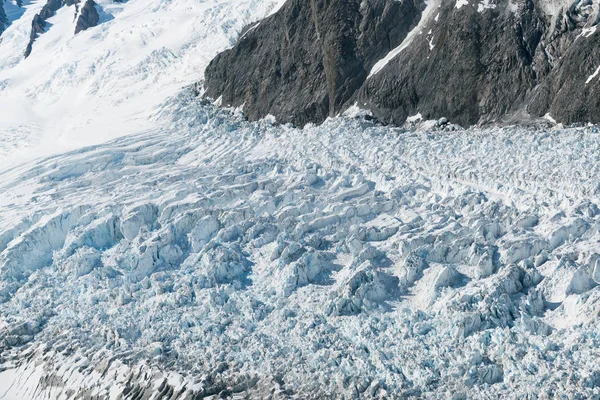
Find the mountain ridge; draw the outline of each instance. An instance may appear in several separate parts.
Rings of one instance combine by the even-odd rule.
[[[205,96],[221,100],[222,104],[237,107],[244,106],[244,112],[252,121],[272,114],[281,123],[291,122],[300,125],[338,115],[354,105],[370,110],[382,123],[403,124],[409,116],[420,114],[428,120],[443,117],[467,126],[502,120],[519,113],[535,119],[548,115],[559,123],[600,122],[600,89],[588,81],[600,64],[600,51],[596,43],[600,35],[595,29],[599,18],[598,3],[586,0],[573,3],[524,0],[515,3],[503,0],[474,3],[467,1],[409,1],[377,0],[368,2],[333,0],[304,2],[288,0],[279,11],[251,29],[239,39],[233,48],[218,55],[207,68],[205,75]],[[367,43],[376,51],[365,51],[360,43]],[[302,24],[304,32],[287,28]],[[388,54],[381,58],[381,48],[388,49]],[[573,102],[572,93],[580,93]],[[367,70],[377,64],[376,70]]]

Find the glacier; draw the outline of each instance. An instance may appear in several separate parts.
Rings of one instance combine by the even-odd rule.
[[[191,88],[166,101],[160,109],[169,126],[6,169],[1,175],[0,258],[1,382],[11,382],[2,398],[196,398],[211,397],[480,398],[521,396],[587,398],[600,396],[600,382],[596,364],[600,291],[597,282],[599,222],[597,171],[600,137],[595,127],[539,128],[509,127],[450,131],[434,128],[425,130],[384,127],[361,119],[339,118],[302,129],[274,125],[272,121],[246,122],[239,110],[224,110],[194,96]]]
[[[281,0],[131,0],[121,3],[99,0],[101,24],[74,36],[73,9],[66,8],[51,19],[51,28],[37,39],[31,57],[21,60],[32,17],[44,4],[35,0],[16,10],[0,44],[0,400],[45,399],[370,398],[488,399],[505,398],[600,398],[600,373],[598,369],[600,286],[599,130],[597,126],[513,126],[464,129],[415,118],[407,127],[387,127],[364,119],[365,110],[302,128],[275,124],[273,118],[248,123],[241,109],[224,109],[196,96],[203,69],[217,52],[232,45],[245,26],[279,9]]]

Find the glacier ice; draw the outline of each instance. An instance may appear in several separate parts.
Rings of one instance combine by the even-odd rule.
[[[88,394],[108,398],[158,395],[238,396],[382,398],[397,397],[506,397],[534,394],[540,398],[600,396],[596,359],[599,307],[597,186],[594,182],[600,138],[587,127],[547,131],[514,127],[451,132],[383,127],[358,119],[339,118],[301,130],[264,121],[248,124],[238,112],[217,109],[184,93],[164,104],[165,114],[175,116],[158,130],[22,165],[0,176],[0,382],[10,382],[4,398],[77,398]]]

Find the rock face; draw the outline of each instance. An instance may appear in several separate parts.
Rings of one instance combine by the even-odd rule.
[[[209,66],[206,72],[206,87],[208,95],[215,98],[222,96],[223,104],[245,104],[244,110],[252,120],[270,114],[275,115],[279,121],[301,124],[313,121],[319,122],[343,109],[349,100],[363,84],[375,62],[386,55],[391,49],[399,45],[409,32],[418,22],[423,5],[420,0],[409,0],[401,2],[390,0],[379,0],[364,2],[357,0],[331,0],[321,1],[289,0],[279,12],[257,25],[249,28],[234,48],[219,55]]]
[[[98,12],[96,8],[96,3],[92,0],[87,0],[84,5],[81,9],[77,22],[75,30],[75,34],[87,29],[93,27],[97,25],[99,21],[99,16]]]
[[[4,7],[4,2],[0,0],[0,35],[3,33],[9,23]]]
[[[30,40],[26,48],[24,55],[26,59],[32,52],[33,44],[38,37],[45,32],[47,25],[47,20],[55,15],[58,10],[62,7],[76,5],[75,17],[77,21],[75,31],[75,35],[81,31],[97,25],[99,21],[99,15],[96,9],[96,3],[92,0],[86,0],[84,6],[79,11],[79,4],[81,0],[48,0],[40,12],[34,16],[32,23],[32,28],[30,36]]]
[[[356,104],[372,111],[375,117],[387,123],[401,124],[410,116],[420,113],[427,120],[446,116],[451,122],[467,125],[496,121],[518,121],[550,115],[559,122],[600,122],[599,78],[600,49],[597,45],[598,2],[590,0],[565,1],[535,0],[438,1],[352,0],[289,0],[280,10],[260,23],[248,28],[233,48],[218,55],[206,70],[205,96],[221,99],[223,105],[242,106],[248,118],[257,119],[272,114],[280,123],[290,122],[301,125],[311,122],[319,123],[329,116],[334,116]]]
[[[30,36],[30,40],[26,48],[24,55],[26,59],[31,53],[33,44],[39,35],[44,34],[47,25],[46,20],[50,18],[55,15],[56,11],[64,5],[63,0],[48,0],[40,12],[40,13],[35,15],[32,24],[32,28]],[[72,1],[74,0],[67,0]]]

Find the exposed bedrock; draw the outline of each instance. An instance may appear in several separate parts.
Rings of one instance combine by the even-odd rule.
[[[206,73],[206,83],[207,95],[216,98],[221,97],[224,105],[245,105],[244,110],[250,119],[256,119],[269,114],[276,116],[279,121],[300,124],[319,122],[345,108],[346,104],[363,84],[374,64],[402,41],[417,23],[423,7],[421,0],[409,0],[402,2],[390,0],[379,0],[364,2],[357,0],[329,0],[323,1],[289,0],[279,12],[247,30],[233,49],[221,53],[208,67]]]
[[[0,0],[0,36],[4,31],[9,23],[4,7],[4,2]]]
[[[92,0],[86,0],[86,1],[79,14],[77,21],[75,30],[75,34],[95,26],[98,24],[100,18],[98,12],[96,8],[96,3]]]
[[[207,68],[205,76],[205,96],[220,100],[224,106],[242,106],[247,118],[254,120],[272,114],[281,123],[291,122],[298,125],[321,122],[327,117],[337,115],[357,103],[385,123],[401,124],[410,116],[418,114],[427,119],[446,117],[452,122],[467,125],[497,121],[517,121],[549,115],[560,122],[600,122],[599,78],[600,50],[597,44],[598,2],[589,0],[566,1],[500,0],[473,1],[369,0],[289,0],[277,13],[247,28],[233,48],[218,55]]]

